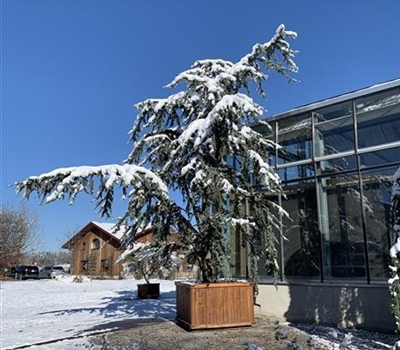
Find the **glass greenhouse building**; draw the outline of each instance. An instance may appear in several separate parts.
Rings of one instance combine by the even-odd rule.
[[[371,287],[374,291],[381,290],[382,295],[378,296],[385,304],[385,311],[389,306],[387,282],[388,276],[389,249],[394,239],[389,219],[393,176],[400,166],[400,78],[388,82],[297,108],[267,120],[271,128],[259,124],[253,128],[277,142],[279,146],[269,157],[270,164],[281,177],[283,194],[271,198],[282,205],[291,218],[280,216],[280,231],[276,235],[279,253],[279,262],[281,274],[279,285],[317,287],[327,285],[341,289],[345,286],[348,293],[361,293],[362,286]],[[358,306],[361,319],[350,321],[368,326],[381,322],[378,315],[376,320],[367,315],[369,311],[362,309]],[[386,321],[389,329],[392,322],[390,312],[385,312]],[[263,280],[267,287],[270,279],[265,271]],[[343,318],[338,320],[325,320],[329,323],[345,322]],[[238,276],[242,265],[237,260],[236,267]],[[290,311],[281,309],[287,320]],[[304,320],[292,311],[293,319]],[[317,321],[313,315],[308,321]],[[337,299],[342,299],[342,291]]]

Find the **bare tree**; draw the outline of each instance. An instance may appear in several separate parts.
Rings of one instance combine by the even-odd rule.
[[[35,263],[39,266],[43,267],[44,266],[63,265],[67,265],[71,263],[71,251],[56,251],[58,252],[50,251],[39,251],[28,254],[28,260]]]
[[[65,231],[62,238],[58,238],[57,242],[59,243],[60,247],[64,245],[67,242],[69,242],[70,247],[74,245],[80,237],[75,237],[75,235],[79,232],[80,232],[81,227],[77,226],[76,226],[73,228],[69,227],[65,229]],[[66,248],[69,249],[71,248]]]
[[[2,274],[11,267],[22,263],[25,257],[36,249],[39,238],[37,230],[38,223],[37,216],[24,207],[14,208],[5,204],[5,206],[0,206],[0,274]]]

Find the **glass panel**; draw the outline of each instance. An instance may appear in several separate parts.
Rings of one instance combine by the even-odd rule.
[[[321,175],[335,173],[339,173],[344,171],[355,170],[357,167],[357,163],[356,156],[348,156],[346,157],[341,157],[324,161],[321,161],[317,163],[318,171],[318,175]]]
[[[248,278],[248,256],[246,252],[246,247],[244,246],[243,237],[246,228],[238,224],[236,227],[230,230],[230,267],[232,275],[237,278]],[[269,217],[272,223],[272,227],[275,234],[276,242],[276,247],[278,255],[277,258],[279,269],[281,269],[281,257],[279,243],[280,239],[279,224],[279,212],[276,204],[279,202],[278,195],[264,192],[264,200],[272,205],[268,205],[269,213],[266,213]],[[266,257],[265,252],[259,251],[260,256],[258,263],[258,274],[261,280],[271,280],[273,276],[266,268]],[[245,205],[237,209],[239,217],[245,217]],[[251,203],[248,208],[251,210]],[[261,244],[258,245],[261,249]]]
[[[330,120],[338,119],[344,117],[348,117],[352,116],[352,102],[350,101],[347,101],[332,105],[331,105],[318,109],[315,110],[315,114],[317,114],[317,118],[314,122],[322,122]]]
[[[311,119],[309,115],[300,115],[278,121],[279,130],[278,131],[278,144],[283,147],[279,151],[278,158],[279,156],[278,164],[288,163],[307,159],[311,159],[312,153],[311,144]]]
[[[276,244],[277,254],[277,260],[280,272],[282,268],[281,263],[282,259],[281,256],[281,252],[280,245],[281,237],[279,223],[279,214],[278,209],[276,206],[279,202],[278,196],[270,196],[269,201],[271,202],[271,206],[269,208],[271,213],[276,219],[273,226],[273,230],[275,233]],[[259,276],[261,280],[269,280],[273,277],[271,273],[266,268],[266,257],[264,253],[259,260],[258,263]]]
[[[315,126],[314,138],[315,156],[318,157],[355,149],[354,129],[352,111],[352,105],[350,101],[347,102],[317,110],[313,113]]]
[[[230,247],[230,265],[232,276],[239,278],[247,278],[247,270],[246,251],[242,244],[242,230],[239,226],[236,228],[231,230]]]
[[[278,170],[278,174],[281,180],[281,181],[285,181],[298,180],[298,179],[310,177],[314,175],[314,168],[313,164],[309,164],[282,168]]]
[[[275,154],[269,153],[268,158],[268,163],[271,167],[275,167],[277,163],[276,162],[277,158],[276,158]]]
[[[284,270],[286,278],[308,278],[315,279],[320,278],[320,236],[318,228],[316,200],[315,184],[304,184],[291,188],[285,187],[284,192],[286,195],[286,199],[282,199],[282,206],[288,213],[290,218],[284,217],[282,221],[283,225],[283,233],[286,239],[284,242],[284,260],[285,268]]]
[[[365,97],[356,100],[356,111],[358,134],[358,140],[359,148],[368,147],[392,142],[400,140],[400,94],[398,89],[397,89],[375,94]]]
[[[273,122],[268,122],[268,124],[258,124],[252,127],[253,130],[261,134],[265,137],[273,141],[275,141],[275,123],[277,122],[271,121]]]
[[[394,163],[400,161],[400,146],[395,148],[391,148],[374,152],[365,153],[360,155],[361,164],[361,168],[366,167],[389,164]]]
[[[363,207],[365,216],[368,247],[368,254],[370,273],[371,279],[387,279],[389,275],[388,266],[390,261],[388,252],[390,248],[390,236],[391,232],[390,221],[391,194],[392,188],[392,177],[398,167],[384,169],[378,169],[368,172],[362,172],[363,194]]]
[[[271,122],[267,124],[269,125],[257,125],[254,129],[268,139],[274,142],[276,142],[276,137],[275,133],[276,127],[276,122]],[[269,151],[267,155],[268,163],[271,167],[276,165],[276,155],[275,157],[276,148],[274,148]]]
[[[333,278],[349,278],[366,277],[365,260],[363,237],[363,230],[360,199],[360,192],[357,174],[352,174],[339,177],[323,178],[318,179],[318,196],[319,228],[321,231],[323,242],[324,275],[326,279]]]
[[[236,227],[230,227],[230,237],[229,241],[230,245],[230,255],[229,259],[231,272],[233,277],[240,278],[247,278],[247,260],[246,247],[243,246],[243,227],[240,225],[236,225]],[[247,216],[246,210],[246,206],[243,202],[243,205],[230,207],[234,215],[234,216],[243,218]]]

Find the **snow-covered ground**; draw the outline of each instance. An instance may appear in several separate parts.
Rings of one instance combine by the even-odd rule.
[[[173,320],[176,312],[175,301],[175,285],[173,281],[160,281],[161,297],[157,300],[140,300],[136,298],[136,285],[145,281],[125,280],[86,280],[82,283],[72,283],[73,276],[61,276],[56,280],[22,281],[0,282],[1,322],[0,349],[7,350],[27,349],[31,350],[60,349],[78,349],[90,348],[88,336],[120,328],[139,318],[161,318]],[[395,340],[395,336],[359,331],[350,332],[331,328],[300,325],[292,325],[311,335],[316,343],[332,349],[390,349]],[[351,345],[345,348],[343,340],[351,333],[353,337]]]
[[[1,330],[0,349],[17,349],[29,346],[29,349],[68,349],[68,344],[85,342],[85,335],[93,334],[120,327],[122,323],[137,318],[147,318],[160,317],[173,320],[175,316],[175,286],[173,281],[161,281],[161,298],[157,300],[136,300],[136,285],[144,281],[126,280],[88,280],[83,283],[72,283],[72,276],[60,277],[56,280],[20,281],[1,282],[0,296],[1,300]],[[54,343],[53,341],[67,339],[68,341]]]

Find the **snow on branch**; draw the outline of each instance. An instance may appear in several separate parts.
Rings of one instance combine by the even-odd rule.
[[[95,178],[99,180],[98,191],[95,196],[96,199],[103,207],[102,211],[107,214],[111,208],[107,206],[107,202],[112,201],[114,186],[119,186],[125,194],[130,186],[138,188],[144,187],[156,197],[168,197],[168,188],[158,176],[149,170],[143,167],[129,164],[121,165],[115,165],[91,166],[84,166],[64,168],[60,168],[38,176],[32,176],[25,180],[15,183],[17,193],[24,191],[24,198],[29,198],[32,192],[37,192],[43,203],[49,203],[59,199],[64,199],[65,194],[69,197],[72,204],[78,193],[83,192],[94,194],[94,182]]]
[[[197,133],[199,137],[194,143],[199,144],[206,138],[214,121],[209,118],[218,118],[223,109],[232,115],[236,115],[235,123],[239,124],[257,122],[261,122],[264,110],[249,97],[241,93],[243,89],[249,92],[249,82],[253,82],[257,86],[259,94],[264,95],[262,83],[268,78],[261,68],[267,71],[274,70],[283,75],[290,81],[294,81],[288,73],[297,72],[298,68],[292,59],[296,52],[285,39],[297,37],[295,32],[287,31],[282,24],[277,30],[273,38],[266,43],[254,45],[251,52],[236,63],[219,59],[198,60],[187,70],[177,75],[166,87],[173,88],[181,84],[187,87],[183,90],[163,99],[149,99],[135,105],[140,110],[135,123],[131,132],[131,140],[136,148],[140,149],[142,131],[148,128],[154,133],[160,132],[166,127],[177,130],[185,126],[187,131],[180,140],[188,141],[187,136]],[[185,125],[189,125],[189,131]],[[134,159],[133,155],[130,159]]]
[[[254,160],[258,166],[259,168],[259,172],[262,176],[265,185],[269,185],[271,180],[275,186],[280,184],[280,180],[278,175],[271,171],[269,164],[264,161],[260,154],[250,149],[249,154],[250,158]]]
[[[242,227],[252,226],[256,226],[256,223],[248,219],[238,218],[232,218],[231,217],[230,222],[233,227],[237,225],[244,226]]]
[[[116,260],[116,264],[121,263],[129,264],[129,267],[137,274],[142,274],[148,284],[150,279],[150,278],[160,271],[166,270],[167,271],[174,271],[181,265],[184,259],[184,254],[182,254],[185,249],[178,244],[171,242],[162,242],[164,243],[156,242],[145,242],[147,243],[135,242]]]
[[[238,93],[234,95],[227,95],[223,96],[219,102],[215,105],[213,113],[218,113],[221,111],[227,110],[232,111],[239,115],[249,115],[247,114],[256,115],[262,115],[263,111],[262,107],[254,102],[253,99],[244,94]]]
[[[187,144],[189,140],[192,140],[195,147],[196,147],[204,143],[207,138],[212,134],[212,130],[215,123],[221,120],[226,113],[232,114],[232,112],[240,118],[241,116],[252,115],[261,115],[263,111],[262,107],[257,104],[249,97],[239,93],[234,95],[224,95],[221,99],[208,114],[207,117],[194,120],[178,138],[178,142],[182,145]]]
[[[297,38],[297,33],[290,31],[285,31],[285,27],[282,23],[276,30],[274,37],[269,41],[263,44],[258,43],[252,47],[252,52],[242,58],[240,61],[241,64],[251,64],[257,61],[260,61],[267,64],[270,64],[271,58],[274,64],[276,60],[275,53],[277,51],[281,54],[284,61],[288,65],[285,68],[281,63],[279,66],[273,65],[271,67],[276,69],[278,67],[280,68],[279,72],[282,73],[286,70],[290,72],[298,72],[298,67],[292,59],[297,52],[291,49],[290,45],[285,39],[286,37],[291,38]]]

